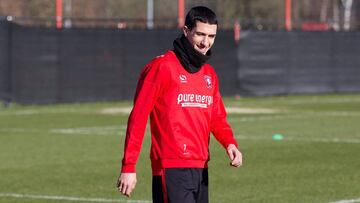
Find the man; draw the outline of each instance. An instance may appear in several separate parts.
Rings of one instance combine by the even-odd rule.
[[[118,182],[118,190],[123,194],[129,196],[135,187],[136,181],[135,165],[140,151],[148,117],[150,114],[151,136],[151,158],[153,178],[153,203],[168,202],[191,203],[208,202],[208,176],[207,163],[209,159],[209,141],[211,132],[226,150],[232,166],[237,167],[242,166],[242,155],[238,149],[231,128],[226,120],[226,113],[219,90],[219,83],[214,69],[206,62],[211,56],[211,48],[215,40],[217,29],[217,19],[215,13],[208,8],[199,6],[191,9],[187,15],[183,29],[183,35],[173,41],[174,49],[154,59],[146,65],[141,74],[136,91],[133,109],[129,117],[121,172]]]

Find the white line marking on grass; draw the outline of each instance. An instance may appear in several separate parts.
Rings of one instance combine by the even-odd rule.
[[[359,102],[360,100],[360,98],[331,98],[313,97],[315,98],[301,99],[291,100],[287,101],[283,100],[285,104],[286,103],[293,104],[318,103],[333,104],[346,103],[350,103]]]
[[[231,107],[226,107],[226,112],[230,114],[268,114],[275,113],[279,110],[272,109],[260,108],[249,108]]]
[[[295,98],[281,97],[270,99],[270,101],[265,99],[266,100],[260,99],[252,101],[252,104],[268,104],[275,103],[280,104],[278,103],[288,104],[292,104],[296,105],[301,104],[332,104],[347,103],[351,103],[360,102],[360,98],[356,97],[357,98],[348,98],[344,97],[338,98],[325,98],[321,96],[316,96],[312,97],[300,98]]]
[[[44,114],[56,114],[75,113],[90,113],[111,114],[129,114],[131,111],[132,107],[122,107],[108,108],[104,108],[99,110],[86,108],[82,109],[71,108],[67,109],[51,109],[51,107],[47,109],[43,108],[39,109],[24,109],[9,111],[0,111],[0,115],[4,115],[6,116],[10,115],[19,116],[33,115]]]
[[[301,119],[317,117],[345,117],[356,116],[360,116],[360,112],[350,112],[336,111],[334,112],[304,112],[298,115],[292,114],[271,115],[257,116],[247,116],[239,117],[233,118],[235,117],[229,117],[228,120],[232,122],[249,122],[274,120],[289,119]]]
[[[37,109],[39,110],[33,109],[28,109],[26,110],[20,110],[10,111],[0,112],[0,115],[11,115],[20,116],[27,115],[46,114],[51,114],[70,113],[91,113],[96,111],[89,109]]]
[[[227,113],[232,114],[265,114],[274,113],[278,111],[273,109],[257,108],[249,108],[231,107],[226,107],[226,109]],[[117,108],[105,108],[100,111],[100,113],[105,114],[130,114],[130,113],[132,109],[131,107],[119,107]]]
[[[292,138],[285,137],[282,141],[291,141],[310,142],[331,143],[343,143],[356,144],[360,144],[360,139],[333,138]],[[254,136],[250,136],[236,135],[235,137],[236,139],[249,140],[272,140],[272,137],[270,136],[266,137]]]
[[[360,144],[360,140],[358,139],[353,139],[335,138],[328,138],[330,139],[322,138],[289,138],[284,138],[285,142],[286,140],[291,141],[296,141],[309,142],[313,142],[330,143],[341,143],[356,144]]]
[[[99,135],[107,135],[120,133],[121,131],[125,131],[127,126],[125,125],[120,125],[118,126],[101,126],[87,127],[69,128],[65,128],[53,129],[52,128],[51,133],[68,134],[83,134],[90,135],[94,134]]]
[[[30,128],[32,129],[24,128],[0,128],[0,132],[11,133],[36,133],[43,132],[43,130],[39,129],[34,129]]]
[[[360,198],[356,199],[345,200],[341,200],[334,202],[329,202],[332,203],[359,203],[360,202]]]
[[[116,125],[112,126],[99,126],[85,127],[63,128],[46,129],[34,128],[0,128],[0,134],[1,132],[8,133],[41,133],[48,132],[56,134],[72,134],[93,135],[111,135],[120,134],[126,131],[127,126],[125,125]]]
[[[133,200],[117,199],[97,198],[76,197],[62,196],[39,195],[20,194],[14,193],[13,193],[0,193],[0,197],[18,198],[23,199],[36,199],[55,200],[71,201],[80,202],[112,202],[131,203],[152,203],[152,201],[148,200]]]
[[[132,109],[132,107],[118,107],[116,108],[105,108],[100,111],[100,113],[105,114],[130,114],[130,113]]]
[[[123,114],[127,115],[131,113],[132,107],[115,107],[113,108],[104,108],[97,111],[98,110],[88,109],[32,109],[18,110],[12,111],[0,112],[0,115],[4,115],[25,116],[29,115],[48,114],[53,114],[74,113],[96,113],[113,115],[116,114]],[[226,107],[226,111],[230,114],[265,114],[274,113],[278,111],[278,110],[271,109],[267,108],[253,108],[233,107]]]

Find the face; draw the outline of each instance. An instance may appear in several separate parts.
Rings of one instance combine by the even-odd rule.
[[[216,24],[212,25],[207,23],[204,23],[197,21],[196,26],[191,29],[191,30],[185,26],[184,25],[183,31],[185,36],[194,48],[196,50],[201,53],[205,55],[207,52],[212,46],[215,40],[217,30],[217,26]]]

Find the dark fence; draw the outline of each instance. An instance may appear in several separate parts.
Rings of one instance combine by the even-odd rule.
[[[84,102],[132,99],[139,74],[144,65],[156,56],[161,54],[172,48],[172,42],[180,34],[180,30],[131,30],[109,29],[66,29],[60,30],[45,28],[26,27],[15,24],[2,22],[0,29],[0,38],[1,42],[0,53],[0,98],[28,104],[34,103],[39,104],[69,102]],[[233,42],[231,32],[219,32],[220,39],[214,49],[215,54],[211,61],[219,70],[219,75],[225,77],[236,71],[236,47]],[[232,75],[232,79],[223,82],[229,87],[223,89],[225,94],[234,94],[236,85],[230,83],[236,81],[236,75]]]
[[[27,104],[38,104],[72,102],[112,101],[117,100],[132,99],[139,74],[144,65],[154,57],[172,48],[173,39],[181,34],[179,30],[131,30],[109,29],[66,29],[60,30],[45,28],[26,27],[0,20],[0,99]],[[213,51],[213,56],[210,62],[215,68],[220,78],[222,94],[228,96],[237,94],[244,95],[267,95],[305,93],[360,92],[360,45],[360,33],[310,32],[306,33],[288,32],[242,32],[239,46],[235,46],[232,31],[219,31]]]
[[[1,23],[2,21],[0,20],[0,98],[6,99],[10,99],[10,95],[7,94],[10,92],[10,85],[11,81],[9,77],[10,63],[9,65],[10,60],[9,51],[11,39],[9,37],[12,35],[8,32],[12,29],[9,28],[10,24],[6,23]]]
[[[243,95],[269,95],[284,94],[307,93],[359,92],[360,92],[360,32],[244,32],[239,48],[239,68],[238,72],[239,84],[239,93]]]

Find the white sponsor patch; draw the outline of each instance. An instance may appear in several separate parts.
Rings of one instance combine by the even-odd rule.
[[[183,107],[191,107],[208,108],[213,102],[213,97],[208,95],[190,94],[178,94],[177,100],[177,104],[182,106]]]
[[[208,107],[207,104],[195,103],[182,103],[181,106],[184,107],[192,107],[207,108]]]

